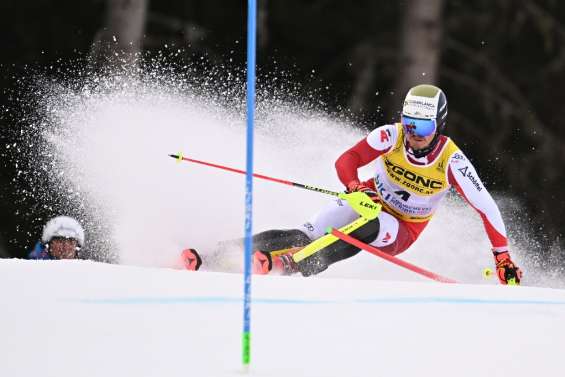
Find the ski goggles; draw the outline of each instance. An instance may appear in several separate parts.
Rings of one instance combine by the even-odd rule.
[[[425,137],[431,135],[435,132],[437,128],[437,124],[435,119],[422,119],[409,117],[403,115],[401,118],[404,129],[406,133],[419,137]]]

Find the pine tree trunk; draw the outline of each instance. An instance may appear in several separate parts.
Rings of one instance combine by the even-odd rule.
[[[96,35],[91,53],[91,58],[96,66],[111,64],[109,65],[122,64],[130,65],[135,63],[142,49],[142,42],[149,0],[106,0],[107,4],[106,19],[104,27]]]
[[[403,100],[406,93],[413,86],[424,83],[431,84],[436,84],[438,79],[438,67],[440,62],[441,52],[442,18],[443,0],[407,0],[405,4],[405,9],[402,29],[400,61],[395,91],[399,99]]]
[[[264,49],[267,47],[269,40],[269,31],[267,26],[268,24],[268,0],[258,0],[257,26],[258,32],[258,46],[260,49]]]

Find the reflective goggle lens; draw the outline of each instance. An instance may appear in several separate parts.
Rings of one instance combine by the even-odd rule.
[[[436,123],[435,119],[422,119],[414,118],[406,116],[402,116],[402,122],[405,132],[419,137],[425,137],[435,133],[436,129]]]

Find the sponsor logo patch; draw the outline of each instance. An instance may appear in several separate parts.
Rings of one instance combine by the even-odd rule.
[[[436,170],[442,173],[445,173],[445,167],[444,162],[443,160],[439,162],[436,168]]]
[[[470,180],[473,185],[477,190],[478,191],[482,191],[482,187],[477,178],[473,175],[471,171],[468,171],[468,166],[466,166],[463,168],[458,169],[458,170],[462,175]]]
[[[404,102],[403,112],[407,115],[410,116],[426,118],[434,118],[436,115],[436,102],[430,102],[419,100],[413,99]]]
[[[308,231],[313,232],[314,232],[314,226],[309,222],[307,222],[303,224],[303,227],[307,229]]]
[[[432,178],[429,178],[411,171],[401,166],[395,164],[385,157],[384,161],[388,174],[393,178],[395,182],[412,190],[427,195],[431,195],[437,190],[444,188],[443,182]]]

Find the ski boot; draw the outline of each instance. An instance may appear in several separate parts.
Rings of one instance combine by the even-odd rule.
[[[253,253],[253,273],[256,274],[265,275],[274,272],[280,275],[290,275],[298,271],[298,268],[292,257],[292,253],[289,253],[277,256],[272,256],[270,252],[266,252],[258,250]]]
[[[196,250],[189,248],[191,249],[186,249],[181,252],[181,259],[183,267],[188,270],[195,271],[199,269],[202,264],[202,260]]]

